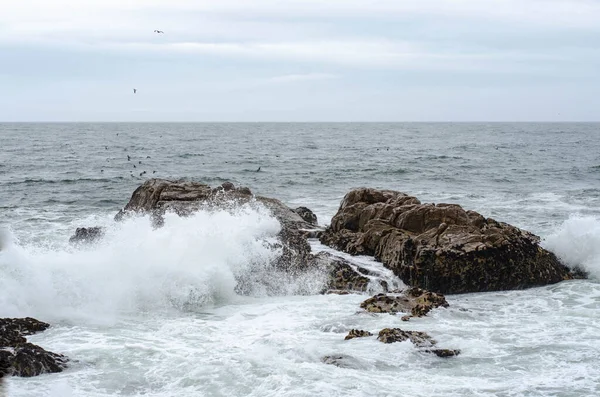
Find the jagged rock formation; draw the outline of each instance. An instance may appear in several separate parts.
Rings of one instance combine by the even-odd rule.
[[[49,327],[49,324],[28,317],[17,319],[4,318],[0,319],[0,378],[6,375],[11,375],[25,377],[36,376],[45,373],[52,373],[61,372],[66,366],[68,360],[65,356],[47,351],[40,347],[27,342],[25,336],[31,335],[35,333],[43,331]]]
[[[354,255],[359,254],[373,255],[407,284],[436,292],[449,293],[458,293],[518,289],[554,283],[573,278],[573,273],[557,259],[555,255],[540,246],[538,237],[526,231],[467,210],[455,204],[423,204],[416,198],[397,191],[363,188],[350,191],[344,198],[328,229],[320,237],[324,244]]]

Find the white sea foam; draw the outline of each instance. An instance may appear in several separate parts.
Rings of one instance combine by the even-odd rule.
[[[117,224],[108,222],[106,235],[102,241],[89,247],[74,248],[66,244],[58,248],[54,245],[43,247],[24,246],[12,241],[12,235],[6,231],[0,236],[4,248],[0,253],[0,316],[40,316],[45,319],[114,316],[120,313],[174,309],[192,312],[208,305],[234,301],[237,296],[239,282],[244,281],[244,291],[255,296],[278,294],[313,293],[322,288],[323,278],[318,274],[285,274],[274,269],[271,263],[281,252],[271,244],[276,243],[280,225],[265,209],[255,209],[245,206],[233,211],[201,211],[188,218],[181,218],[173,214],[167,214],[164,227],[154,230],[148,217],[133,218]]]
[[[577,266],[586,270],[593,279],[600,280],[600,219],[590,216],[574,216],[564,222],[557,231],[546,238],[544,245],[556,254],[567,264],[571,266]]]

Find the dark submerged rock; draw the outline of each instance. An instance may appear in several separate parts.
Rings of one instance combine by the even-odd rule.
[[[324,356],[321,360],[324,364],[334,365],[341,368],[348,368],[357,369],[361,367],[359,360],[351,356],[347,355],[340,354],[338,355],[332,355]]]
[[[517,289],[555,283],[574,278],[573,274],[556,256],[539,245],[539,237],[513,226],[484,217],[476,212],[465,210],[456,204],[423,204],[416,198],[397,191],[362,188],[349,192],[344,198],[328,229],[321,236],[321,242],[354,255],[362,254],[373,255],[407,284],[442,293],[459,293]]]

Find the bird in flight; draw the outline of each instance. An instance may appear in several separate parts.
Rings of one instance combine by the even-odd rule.
[[[164,31],[158,30],[154,30],[154,32],[160,34],[164,34]]]
[[[137,93],[137,89],[134,88],[133,91],[134,95],[135,94]]]

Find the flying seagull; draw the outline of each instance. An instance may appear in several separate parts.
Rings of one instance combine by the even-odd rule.
[[[154,30],[154,32],[160,34],[164,34],[164,31],[158,30]]]

